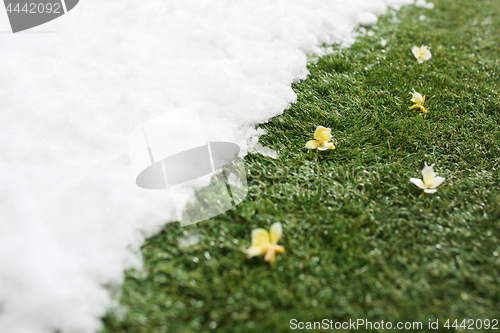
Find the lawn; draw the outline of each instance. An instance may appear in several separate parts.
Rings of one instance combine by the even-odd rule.
[[[500,319],[500,129],[500,3],[496,0],[436,0],[433,10],[409,6],[381,17],[373,33],[361,33],[350,49],[335,48],[333,53],[309,62],[309,78],[292,85],[299,98],[284,113],[259,126],[267,131],[260,139],[261,143],[276,150],[279,158],[273,159],[253,152],[244,158],[248,172],[249,196],[237,208],[209,220],[185,228],[175,223],[167,224],[160,234],[148,240],[142,248],[145,265],[144,272],[128,271],[122,290],[114,291],[122,306],[104,318],[103,332],[289,332],[291,319],[303,322],[327,319],[340,322],[361,319],[377,322],[423,322],[423,331],[428,331],[428,322],[439,320],[439,331],[454,332],[463,328],[444,328],[447,319],[461,323],[463,319]],[[282,222],[283,236],[279,243],[286,249],[271,266],[260,257],[248,259],[242,249],[250,246],[250,233],[256,227],[269,228],[275,222]],[[408,180],[412,177],[420,178],[424,162],[435,163],[435,171],[446,179],[435,194],[426,194]],[[322,152],[303,148],[318,125],[331,128],[336,149]],[[412,89],[426,96],[427,113],[409,109]],[[423,44],[431,46],[432,58],[420,65],[410,50]],[[179,248],[179,241],[187,235],[198,234],[199,244]]]

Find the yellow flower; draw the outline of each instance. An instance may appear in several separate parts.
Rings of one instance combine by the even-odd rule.
[[[420,109],[423,111],[421,112],[427,113],[428,111],[426,109],[423,105],[425,101],[425,95],[423,96],[419,93],[414,91],[413,93],[409,93],[413,96],[412,97],[411,101],[415,103],[410,109]]]
[[[416,46],[415,45],[412,49],[413,55],[417,58],[418,62],[418,63],[422,63],[427,60],[428,60],[433,56],[428,48],[428,46],[423,46],[423,44],[420,48]]]
[[[330,128],[326,128],[322,126],[318,126],[316,130],[315,129],[314,138],[317,140],[311,140],[306,143],[305,148],[315,149],[322,150],[335,149],[334,143],[330,142],[331,138],[331,130]]]
[[[266,229],[259,228],[252,231],[252,246],[245,251],[248,255],[249,258],[260,255],[265,254],[264,260],[269,263],[273,265],[275,258],[275,252],[282,253],[284,252],[284,247],[277,244],[282,235],[282,228],[281,223],[277,222],[271,226],[269,233]]]
[[[434,193],[438,190],[435,189],[444,182],[445,178],[437,176],[433,169],[435,164],[428,166],[425,161],[425,166],[422,171],[423,181],[419,179],[415,178],[410,178],[410,182],[414,183],[415,185],[424,190],[425,193]]]

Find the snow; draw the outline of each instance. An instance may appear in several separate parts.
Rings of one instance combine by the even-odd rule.
[[[376,24],[378,20],[377,16],[371,12],[366,12],[366,11],[358,14],[357,19],[358,23],[362,26],[366,27],[370,27]]]
[[[427,2],[424,0],[417,0],[415,3],[416,6],[422,8],[432,9],[434,8],[434,4],[431,2]]]
[[[135,186],[128,154],[127,136],[137,126],[172,109],[194,105],[203,119],[206,139],[235,142],[246,152],[254,148],[273,156],[254,139],[260,134],[253,126],[283,112],[296,98],[290,83],[306,77],[308,55],[326,53],[319,45],[337,43],[347,47],[353,42],[353,30],[369,16],[372,22],[390,6],[396,7],[414,2],[410,0],[205,0],[151,0],[147,2],[127,0],[83,0],[69,13],[40,27],[17,34],[10,34],[6,12],[0,11],[0,26],[2,42],[2,60],[0,64],[0,279],[0,333],[96,332],[101,324],[100,319],[113,302],[103,286],[116,286],[123,282],[123,270],[132,267],[141,268],[140,246],[146,238],[155,235],[164,224],[174,219],[173,204],[163,191],[142,189]]]

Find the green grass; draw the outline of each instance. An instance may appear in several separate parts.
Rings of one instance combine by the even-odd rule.
[[[446,319],[500,319],[500,174],[500,89],[500,5],[498,1],[454,0],[436,0],[433,11],[410,6],[381,18],[373,36],[360,37],[350,49],[340,50],[309,65],[310,77],[293,85],[299,99],[283,114],[260,126],[268,131],[260,142],[280,152],[277,160],[250,153],[245,159],[249,173],[250,193],[245,201],[233,210],[204,222],[182,228],[177,223],[167,224],[161,234],[147,241],[142,249],[146,273],[128,271],[120,294],[121,312],[106,315],[104,332],[290,332],[290,320],[307,321],[365,319],[372,321],[422,321],[426,332],[429,320],[439,319],[441,332],[454,332],[442,328]],[[250,246],[250,231],[257,227],[267,228],[277,220],[283,223],[284,235],[280,242],[286,249],[271,267],[259,257],[248,260],[240,248]],[[418,177],[425,162],[436,163],[436,173],[447,178],[436,194],[427,195],[408,181],[410,177]],[[318,125],[330,127],[337,147],[336,151],[320,152],[302,148]],[[412,88],[427,96],[428,115],[409,109]],[[417,63],[411,52],[412,45],[431,45],[432,59],[422,64]],[[177,243],[183,232],[197,230],[201,238],[199,244],[181,249]],[[422,13],[428,17],[424,22],[417,19]],[[384,48],[380,43],[381,37],[388,41]]]

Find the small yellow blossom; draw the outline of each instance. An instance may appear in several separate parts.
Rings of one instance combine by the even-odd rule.
[[[429,46],[423,46],[423,44],[420,48],[416,46],[415,45],[412,49],[413,55],[417,58],[418,62],[418,63],[422,63],[427,60],[429,60],[432,56],[432,55],[428,47]]]
[[[423,181],[419,179],[415,178],[410,178],[410,182],[411,182],[420,188],[424,190],[425,193],[434,193],[438,190],[435,189],[444,182],[445,178],[437,176],[433,169],[435,164],[428,166],[425,161],[425,166],[422,170]]]
[[[334,145],[331,141],[331,130],[330,128],[326,128],[322,126],[318,126],[316,130],[315,129],[314,138],[317,140],[311,140],[306,143],[305,148],[315,149],[322,150],[335,149]]]
[[[423,96],[419,93],[414,91],[413,93],[409,93],[413,96],[412,97],[411,101],[415,103],[410,109],[418,109],[422,110],[422,112],[426,113],[428,112],[426,108],[423,105],[425,101],[425,95]]]
[[[282,228],[281,223],[277,222],[271,226],[269,233],[267,230],[260,228],[253,230],[251,235],[252,241],[251,247],[245,251],[248,255],[249,258],[260,255],[265,254],[264,260],[269,263],[273,265],[275,258],[275,252],[282,253],[285,251],[284,247],[277,244],[282,235]]]

